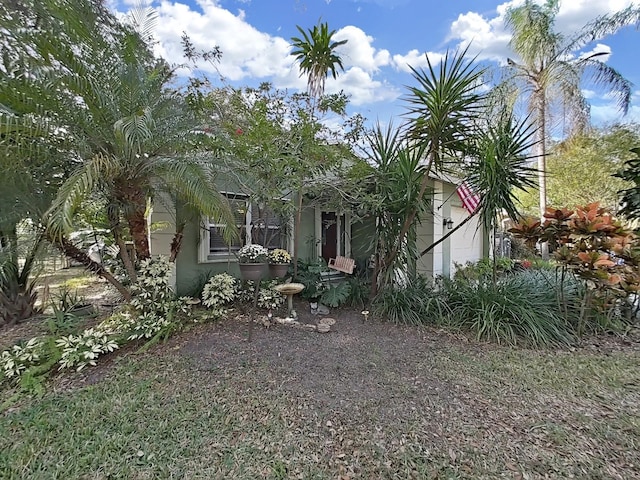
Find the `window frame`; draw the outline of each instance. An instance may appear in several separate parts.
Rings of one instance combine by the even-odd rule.
[[[239,225],[241,240],[242,244],[237,248],[228,248],[224,251],[212,252],[210,246],[211,228],[216,228],[223,227],[224,224],[212,222],[210,218],[203,216],[201,220],[200,231],[200,244],[198,250],[198,263],[203,263],[236,262],[237,258],[234,253],[243,246],[253,243],[253,229],[258,228],[262,229],[263,227],[253,225],[252,218],[254,205],[249,195],[230,191],[221,191],[220,193],[229,199],[244,199],[246,207],[244,223]],[[286,244],[289,251],[292,247],[292,228],[285,228],[288,226],[292,227],[292,219],[288,219],[281,217],[279,226],[275,226],[267,224],[265,228],[282,230],[280,235],[287,235],[283,240]],[[284,201],[289,201],[289,199],[278,199]]]

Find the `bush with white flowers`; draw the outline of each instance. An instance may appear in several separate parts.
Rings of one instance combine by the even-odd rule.
[[[275,249],[269,252],[269,262],[273,264],[287,264],[291,262],[291,256],[287,250],[281,249]]]
[[[273,288],[280,283],[276,280],[261,282],[260,288],[258,294],[258,299],[257,306],[264,309],[276,309],[285,303],[285,298],[281,293]],[[251,281],[248,281],[244,283],[242,290],[239,293],[239,299],[246,303],[253,302],[255,287],[255,282]]]
[[[170,324],[179,323],[183,317],[188,317],[191,313],[191,306],[188,297],[175,298],[175,294],[171,286],[171,264],[165,256],[146,259],[140,262],[137,281],[132,287],[133,298],[130,304],[139,316],[135,323],[141,322],[145,324],[144,332],[155,330],[156,334],[164,328],[168,328]],[[145,332],[143,338],[151,338]]]
[[[256,244],[250,244],[244,246],[236,253],[240,263],[266,263],[268,260],[268,250],[264,247],[260,245]]]

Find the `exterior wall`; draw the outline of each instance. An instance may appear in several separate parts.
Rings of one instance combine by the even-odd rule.
[[[316,249],[315,218],[315,208],[311,206],[303,206],[301,217],[300,230],[298,239],[299,245],[299,259],[306,261],[317,258]]]
[[[484,241],[482,229],[478,229],[478,219],[474,218],[453,234],[451,238],[451,247],[450,270],[451,274],[455,273],[456,268],[455,264],[463,265],[467,262],[475,262],[483,258],[484,248]],[[464,207],[454,205],[452,208],[451,217],[455,225],[459,224],[467,218],[468,214]]]
[[[416,247],[418,252],[422,252],[431,245],[438,239],[441,238],[441,229],[436,228],[439,222],[434,221],[433,216],[429,215],[427,218],[423,218],[416,228]],[[418,274],[429,276],[439,275],[441,268],[440,261],[442,246],[438,245],[435,249],[419,258],[416,264],[416,270]],[[433,196],[434,207],[433,205],[434,212],[438,212],[443,202],[443,194],[441,186],[438,182],[432,182],[430,187],[435,189]]]
[[[181,295],[190,294],[196,290],[213,275],[224,272],[239,277],[237,261],[233,255],[203,262],[200,250],[201,244],[200,222],[190,220],[185,227],[181,250],[176,260],[175,277],[176,292]],[[441,275],[448,277],[454,273],[454,263],[462,264],[468,261],[476,261],[486,255],[487,244],[483,230],[477,230],[478,222],[474,219],[453,235],[417,261],[417,273],[429,276]],[[417,248],[422,251],[446,234],[446,229],[443,225],[443,219],[451,218],[456,226],[466,218],[467,214],[461,204],[452,184],[434,181],[434,214],[424,219],[417,229]],[[171,242],[175,231],[176,218],[187,218],[191,215],[179,208],[176,216],[169,202],[155,202],[151,221],[160,228],[154,228],[151,234],[151,254],[169,255]],[[311,206],[303,207],[299,238],[299,258],[305,260],[316,259],[320,240],[317,230],[317,214],[322,211]],[[365,265],[373,250],[372,240],[375,232],[375,223],[372,219],[351,224],[350,247],[345,253],[356,261],[360,265]],[[292,240],[288,249],[293,250]]]
[[[478,219],[474,218],[464,226],[438,245],[430,252],[419,259],[417,263],[417,272],[423,275],[451,277],[455,271],[455,264],[463,264],[468,261],[476,261],[482,259],[486,254],[484,229],[478,229]],[[443,224],[443,220],[452,219],[454,228],[467,218],[468,214],[455,191],[455,185],[448,183],[434,180],[432,184],[434,189],[433,208],[434,216],[428,215],[417,228],[417,246],[420,252],[424,250],[447,234],[448,230]]]
[[[199,262],[199,250],[201,241],[200,228],[199,222],[188,222],[184,230],[184,235],[181,249],[176,260],[176,277],[177,291],[179,295],[191,294],[210,277],[218,273],[226,272],[239,278],[239,272],[236,259],[231,260],[231,257],[224,259],[202,263]]]
[[[171,243],[174,237],[175,231],[175,207],[168,197],[165,197],[154,200],[151,222],[149,226],[150,236],[149,240],[150,244],[150,252],[152,256],[162,255],[169,257],[171,252]],[[177,280],[175,267],[170,281],[175,290]]]

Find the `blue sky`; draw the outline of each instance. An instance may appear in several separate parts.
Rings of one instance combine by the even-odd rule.
[[[522,0],[503,2],[488,0],[292,0],[146,0],[159,13],[159,20],[156,29],[156,52],[175,64],[182,63],[180,37],[183,31],[187,32],[197,47],[207,49],[217,44],[224,54],[217,70],[232,85],[256,85],[266,80],[281,88],[305,90],[306,78],[301,78],[290,52],[290,38],[297,34],[296,25],[309,29],[321,19],[336,31],[335,38],[349,40],[340,52],[346,69],[336,81],[328,78],[326,92],[344,91],[351,97],[351,111],[361,113],[371,121],[378,119],[385,122],[403,112],[402,97],[413,81],[406,65],[425,66],[425,54],[436,63],[445,51],[470,44],[470,52],[496,66],[503,64],[508,56],[513,57],[508,48],[509,34],[502,21],[507,6],[520,4]],[[595,124],[635,121],[640,123],[640,64],[637,51],[640,44],[640,32],[634,27],[627,27],[614,36],[606,37],[585,48],[584,52],[595,50],[610,52],[605,61],[634,83],[632,107],[626,118],[620,115],[613,100],[585,84],[584,91],[592,106],[592,119]],[[598,16],[619,10],[635,2],[627,0],[562,0],[556,23],[557,29],[568,36]],[[123,13],[134,0],[110,0],[114,8]]]

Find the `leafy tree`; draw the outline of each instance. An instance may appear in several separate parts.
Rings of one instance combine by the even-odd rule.
[[[596,22],[588,25],[571,38],[566,38],[554,29],[555,18],[559,7],[559,0],[547,0],[542,4],[527,0],[522,5],[510,8],[507,12],[506,21],[513,34],[510,45],[520,59],[508,61],[511,77],[520,92],[528,96],[529,109],[533,120],[538,129],[535,152],[537,159],[539,175],[539,205],[540,217],[544,215],[547,201],[546,168],[546,142],[549,131],[549,115],[555,106],[561,106],[572,132],[579,132],[587,126],[589,117],[589,106],[581,90],[582,82],[587,80],[596,85],[607,89],[616,96],[621,110],[626,113],[630,101],[631,85],[620,73],[600,60],[604,53],[578,54],[579,50],[591,41],[614,32],[623,26],[636,21],[640,18],[640,8],[634,7],[615,15],[602,17]]]
[[[622,196],[620,203],[621,206],[620,213],[631,219],[640,219],[640,147],[636,147],[630,150],[635,157],[626,161],[623,170],[615,175],[622,179],[632,183],[632,186],[620,192]]]
[[[132,259],[128,258],[123,240],[125,233],[132,236],[138,258],[149,257],[147,217],[149,199],[164,192],[191,205],[212,217],[223,217],[231,224],[231,214],[210,181],[210,174],[215,165],[210,156],[204,159],[193,155],[194,148],[205,135],[197,127],[202,119],[184,98],[188,94],[172,86],[173,70],[162,61],[154,58],[146,42],[154,17],[151,9],[138,10],[128,25],[121,23],[101,3],[88,0],[73,0],[73,8],[69,8],[68,1],[52,0],[47,2],[26,3],[34,29],[17,23],[9,32],[11,45],[25,45],[22,51],[27,60],[40,68],[42,83],[31,82],[29,77],[22,92],[37,90],[38,95],[22,95],[24,105],[31,115],[38,113],[52,126],[50,131],[62,131],[67,142],[66,161],[72,172],[59,190],[47,217],[47,236],[70,255],[101,275],[108,276],[103,268],[93,263],[65,239],[65,234],[72,230],[74,217],[83,199],[97,196],[102,199],[111,230],[131,278],[136,279]],[[130,295],[121,285],[116,285],[126,298]]]
[[[220,130],[216,135],[223,165],[219,168],[219,179],[224,182],[227,178],[244,193],[250,196],[254,204],[267,206],[270,211],[278,213],[282,218],[292,218],[300,206],[294,202],[281,200],[302,191],[306,194],[307,207],[320,202],[334,205],[339,209],[346,209],[351,198],[339,183],[345,164],[356,162],[350,147],[351,138],[359,135],[361,123],[357,118],[347,117],[345,113],[346,99],[343,94],[325,95],[319,99],[323,106],[322,115],[309,115],[311,99],[307,93],[291,93],[273,88],[270,84],[263,84],[258,89],[248,88],[241,89],[227,88],[218,90],[212,93],[221,109],[217,120]],[[333,127],[334,123],[325,121],[329,117],[341,120],[338,127]]]
[[[590,130],[561,142],[552,145],[547,159],[547,180],[548,202],[551,206],[565,205],[571,208],[576,206],[597,202],[610,211],[616,211],[619,200],[619,191],[628,187],[629,183],[613,175],[623,167],[624,162],[634,156],[629,150],[635,145],[640,144],[640,130],[635,125],[614,125],[614,126]],[[519,196],[528,214],[534,214],[537,210],[537,202],[533,194],[527,193]]]
[[[465,155],[469,149],[469,140],[474,136],[474,122],[481,110],[483,96],[477,89],[484,71],[466,59],[464,51],[451,55],[448,52],[437,69],[427,57],[428,69],[413,69],[413,75],[418,85],[409,89],[407,114],[409,118],[406,132],[399,134],[377,131],[370,140],[373,160],[384,169],[403,169],[404,179],[418,181],[413,191],[414,185],[399,183],[404,187],[411,202],[394,214],[400,214],[392,228],[397,230],[397,234],[384,234],[376,249],[376,261],[371,293],[372,297],[377,296],[378,289],[393,279],[393,270],[404,267],[402,257],[424,206],[425,199],[431,192],[429,186],[431,172],[450,171],[452,160]],[[406,195],[402,190],[396,190],[394,194],[400,196]]]

